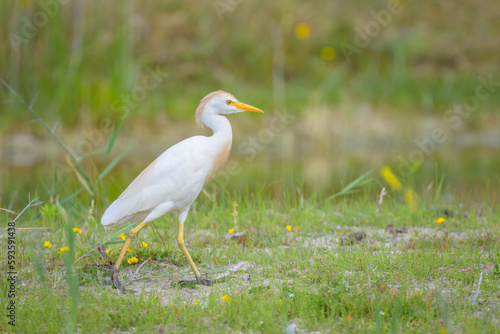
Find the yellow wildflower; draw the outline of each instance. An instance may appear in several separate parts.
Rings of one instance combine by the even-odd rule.
[[[65,252],[70,250],[70,248],[66,246],[61,248],[60,249],[59,251],[61,255]]]
[[[297,231],[299,228],[299,226],[295,226],[294,231]]]
[[[395,190],[401,190],[402,186],[400,182],[393,172],[392,171],[390,167],[386,166],[385,166],[381,169],[380,173],[381,175],[391,187]]]
[[[233,234],[235,230],[234,228],[231,228],[227,231],[231,234]]]
[[[111,248],[107,248],[105,252],[107,255],[112,255],[114,253],[112,249]]]
[[[141,246],[143,248],[147,248],[148,246],[148,244],[146,242],[142,241]]]
[[[81,234],[82,232],[82,230],[76,227],[73,229],[73,232],[76,234]]]
[[[298,23],[295,28],[295,34],[299,40],[307,40],[310,36],[310,27],[307,23],[301,22],[302,23]]]
[[[50,241],[45,241],[44,243],[44,247],[51,249],[52,245]]]
[[[133,257],[129,258],[127,262],[130,264],[135,264],[139,261],[138,260],[136,257]]]
[[[291,232],[290,231],[292,230],[292,226],[291,225],[287,225],[286,227],[287,231]]]
[[[336,51],[331,47],[324,47],[321,51],[321,56],[323,60],[327,61],[331,61],[335,59],[336,55]]]
[[[445,222],[446,220],[446,219],[441,217],[441,218],[436,219],[435,223],[440,224]]]
[[[125,240],[126,238],[124,234],[122,233],[116,238],[120,238],[121,240]]]
[[[127,248],[126,252],[132,253],[131,252],[130,248]],[[120,252],[122,249],[123,248],[119,248]]]
[[[415,210],[417,206],[417,203],[414,192],[410,189],[407,189],[404,194],[405,201],[408,206],[411,210]]]
[[[198,298],[194,303],[194,305],[198,305],[198,304],[200,300]]]
[[[226,295],[228,294],[226,294],[222,296],[222,300],[226,302],[226,303],[230,303],[231,299],[231,298]]]

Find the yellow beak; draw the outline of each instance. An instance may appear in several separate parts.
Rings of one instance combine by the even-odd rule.
[[[250,105],[239,102],[231,102],[230,104],[241,110],[248,111],[256,112],[260,113],[264,113],[263,111],[257,108]]]

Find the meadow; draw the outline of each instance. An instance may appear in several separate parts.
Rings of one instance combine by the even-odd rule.
[[[282,1],[194,1],[174,2],[21,0],[0,2],[0,297],[4,311],[0,319],[0,332],[11,333],[206,333],[498,333],[500,325],[500,164],[498,52],[499,5],[476,0],[461,4],[451,1],[359,1],[352,3]],[[99,222],[104,211],[138,173],[167,147],[189,136],[211,133],[195,127],[193,114],[202,96],[220,88],[265,111],[265,115],[232,115],[233,147],[228,164],[205,188],[191,208],[184,232],[187,247],[203,276],[226,277],[226,282],[211,286],[175,284],[193,275],[177,243],[178,217],[169,214],[147,225],[132,243],[121,268],[121,278],[129,290],[125,295],[108,285],[109,273],[96,269],[115,262],[132,223],[106,232]]]
[[[191,278],[192,273],[177,245],[176,239],[178,224],[175,216],[166,216],[147,226],[133,242],[122,266],[121,278],[129,290],[125,295],[103,283],[103,278],[110,275],[92,265],[107,263],[96,251],[97,244],[106,245],[106,253],[111,261],[115,261],[129,226],[113,231],[104,232],[93,209],[36,200],[17,221],[16,250],[17,278],[15,287],[16,301],[16,328],[7,324],[8,318],[2,317],[0,327],[3,332],[214,332],[313,333],[317,332],[398,333],[418,332],[427,333],[493,333],[498,331],[500,263],[498,213],[485,203],[471,207],[457,203],[444,206],[439,199],[439,191],[431,192],[424,205],[412,209],[402,201],[398,192],[390,190],[381,203],[371,196],[341,197],[334,201],[305,198],[295,189],[281,189],[281,195],[268,200],[263,187],[260,192],[236,194],[206,191],[193,206],[185,230],[187,246],[202,273],[207,276],[227,275],[227,281],[213,286],[178,286],[179,279]],[[7,296],[10,284],[3,284],[1,294]],[[6,243],[2,243],[2,252],[6,253]]]

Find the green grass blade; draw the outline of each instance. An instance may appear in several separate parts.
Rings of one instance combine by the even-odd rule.
[[[351,182],[346,186],[339,192],[327,198],[325,201],[328,201],[338,197],[343,196],[349,195],[357,192],[364,186],[372,182],[373,178],[369,176],[373,173],[373,170],[369,170],[369,171],[363,174]]]
[[[124,122],[125,118],[126,117],[122,117],[115,130],[112,132],[109,143],[108,144],[106,152],[105,151],[104,161],[106,161],[108,156],[112,149],[117,138],[121,128]]]
[[[127,226],[119,230],[112,235],[108,240],[104,242],[105,245],[110,244],[119,243],[124,241],[120,241],[112,240],[118,237],[121,234],[128,231],[133,228],[133,226],[137,223],[132,223]]]
[[[109,163],[99,175],[98,178],[98,180],[102,180],[120,161],[128,152],[130,149],[132,145],[130,143],[118,156]]]

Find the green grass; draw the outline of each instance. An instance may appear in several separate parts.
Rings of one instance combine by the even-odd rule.
[[[202,273],[209,276],[225,271],[230,262],[248,261],[252,264],[246,271],[232,274],[228,282],[210,287],[181,288],[169,284],[192,274],[176,244],[177,226],[176,217],[168,215],[155,222],[159,234],[149,225],[135,239],[125,259],[134,256],[141,262],[151,258],[130,285],[139,292],[123,295],[101,284],[103,274],[90,264],[104,263],[95,250],[96,244],[115,239],[119,229],[106,232],[97,222],[98,214],[69,205],[65,207],[55,203],[29,208],[17,221],[17,228],[28,228],[17,232],[17,260],[19,273],[16,287],[17,319],[16,327],[9,326],[3,316],[0,321],[0,329],[5,332],[100,332],[113,330],[130,331],[154,331],[161,326],[166,332],[241,331],[282,332],[293,323],[301,329],[337,332],[381,333],[386,332],[439,332],[446,328],[450,332],[494,332],[498,315],[499,249],[498,209],[482,210],[482,215],[471,207],[467,218],[456,213],[440,226],[433,221],[444,214],[437,212],[442,209],[464,213],[465,209],[436,202],[428,205],[421,204],[414,212],[401,202],[397,193],[389,192],[379,210],[375,199],[363,195],[327,201],[304,198],[292,191],[284,191],[282,198],[267,200],[264,191],[256,193],[230,194],[223,192],[200,196],[190,212],[185,232],[188,248]],[[368,240],[359,245],[339,246],[339,239],[356,230],[366,230]],[[404,239],[385,231],[388,225],[408,227],[412,237]],[[124,261],[122,279],[126,280],[137,267]],[[484,274],[477,305],[472,303],[481,270]],[[116,260],[121,244],[109,243],[110,259]],[[75,244],[72,251],[59,254],[59,249],[71,243]],[[244,233],[237,241],[227,231],[235,227],[235,234]],[[0,293],[4,301],[8,287],[4,284]],[[42,246],[46,240],[53,242],[51,250]],[[73,226],[83,229],[81,234],[72,233]],[[1,243],[2,254],[6,254],[6,243]],[[1,213],[5,222],[12,214]],[[229,303],[221,299],[224,294],[230,297]],[[145,248],[140,246],[143,240],[149,245]],[[1,271],[6,271],[3,259]]]

